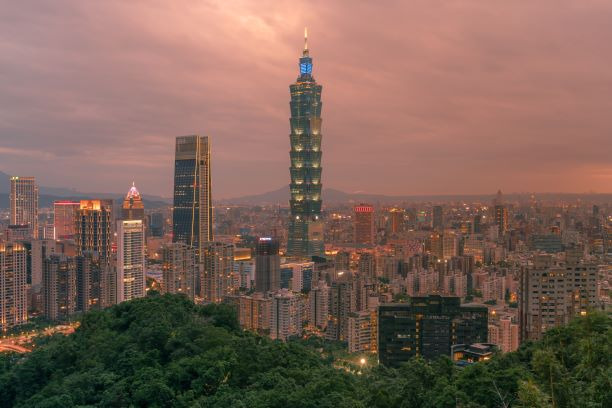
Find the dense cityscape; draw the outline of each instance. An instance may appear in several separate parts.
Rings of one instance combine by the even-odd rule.
[[[239,328],[231,336],[272,340],[270,344],[309,345],[316,355],[336,355],[332,368],[349,376],[367,375],[369,369],[408,370],[411,364],[430,364],[446,357],[454,370],[470,370],[545,341],[563,330],[601,317],[609,329],[612,275],[612,200],[609,194],[560,194],[491,192],[483,195],[399,197],[354,194],[345,199],[326,200],[324,164],[335,159],[325,155],[323,86],[315,80],[314,57],[306,36],[298,62],[297,80],[289,85],[289,141],[288,189],[283,189],[283,200],[263,195],[257,198],[216,199],[211,164],[216,161],[214,135],[168,135],[168,153],[174,149],[173,199],[149,199],[136,182],[125,186],[126,195],[42,194],[37,174],[7,174],[8,205],[0,211],[0,352],[5,358],[26,359],[54,341],[62,342],[88,329],[97,318],[100,325],[111,323],[99,317],[143,312],[144,302],[171,302],[166,294],[180,295],[184,315],[211,315],[230,309]],[[454,393],[449,401],[404,406],[578,406],[567,396],[525,380],[510,387],[518,400],[506,403],[504,395],[490,404]],[[134,395],[96,406],[173,406],[178,390],[164,403],[154,403],[145,398],[136,404]],[[268,401],[260,405],[237,405],[212,399],[201,406],[277,406]],[[599,407],[612,400],[609,392],[596,392]],[[609,386],[610,355],[603,356],[604,376]],[[13,391],[1,406],[11,406],[21,391]],[[173,313],[178,303],[167,303],[159,313]],[[0,375],[0,390],[12,381]],[[44,405],[31,406],[66,406],[60,400]],[[193,406],[195,400],[184,399],[181,406]],[[222,391],[206,391],[207,399]]]

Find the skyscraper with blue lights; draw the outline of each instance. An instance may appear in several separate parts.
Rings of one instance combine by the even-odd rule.
[[[305,32],[305,45],[303,54],[299,61],[300,74],[295,83],[289,86],[291,95],[290,108],[291,112],[290,123],[291,130],[290,139],[291,148],[290,153],[290,175],[291,179],[290,188],[290,216],[287,253],[291,256],[309,257],[315,255],[321,256],[324,254],[323,225],[321,218],[321,208],[322,204],[321,191],[321,159],[322,155],[321,148],[321,110],[322,106],[321,99],[322,86],[316,83],[312,75],[312,59],[309,54],[307,43],[307,37]]]

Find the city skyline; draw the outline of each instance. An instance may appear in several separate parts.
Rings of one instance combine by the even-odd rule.
[[[612,6],[592,1],[587,6],[554,2],[525,5],[469,3],[443,6],[433,11],[419,1],[405,7],[398,3],[382,10],[368,4],[353,8],[344,20],[344,10],[334,4],[235,4],[223,9],[210,4],[188,7],[112,4],[50,8],[7,5],[3,13],[1,59],[9,80],[0,99],[6,110],[0,123],[0,157],[4,173],[36,175],[41,185],[74,187],[82,191],[114,191],[135,179],[145,195],[172,195],[172,144],[178,134],[207,133],[214,141],[213,180],[216,198],[226,198],[273,190],[287,183],[287,83],[294,78],[294,62],[304,25],[309,27],[311,47],[319,60],[318,80],[326,84],[326,187],[385,194],[483,193],[491,191],[609,192],[612,169],[607,155],[612,143],[606,114],[611,104],[604,91],[612,82],[605,42]],[[162,20],[181,24],[159,24]],[[360,171],[365,162],[369,172]]]

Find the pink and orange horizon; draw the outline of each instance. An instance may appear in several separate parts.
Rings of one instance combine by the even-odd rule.
[[[41,185],[73,187],[82,191],[123,191],[134,179],[141,193],[171,196],[175,136],[197,133],[212,137],[213,195],[217,199],[271,191],[289,182],[289,85],[297,78],[305,25],[308,29],[314,76],[323,87],[323,185],[347,191],[364,191],[388,195],[477,194],[497,191],[612,192],[612,97],[612,57],[607,40],[612,37],[612,3],[597,0],[518,2],[463,1],[434,4],[427,1],[389,1],[382,7],[372,2],[332,2],[318,1],[180,1],[7,3],[0,15],[0,63],[2,70],[0,101],[0,172],[35,176]]]

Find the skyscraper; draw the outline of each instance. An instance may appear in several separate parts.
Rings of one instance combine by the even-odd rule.
[[[126,220],[144,220],[144,205],[141,196],[134,183],[133,183],[124,200],[122,205],[121,214],[121,219]]]
[[[5,332],[12,327],[27,322],[28,317],[27,312],[27,288],[26,284],[27,270],[27,256],[26,249],[21,243],[0,243],[0,331]]]
[[[361,204],[354,207],[354,235],[355,245],[372,245],[375,243],[374,224],[374,206],[367,204]]]
[[[10,178],[10,224],[15,225],[28,225],[32,238],[37,238],[38,234],[38,208],[39,192],[34,177],[19,177],[15,176]]]
[[[145,276],[145,266],[144,226],[142,220],[118,220],[117,227],[117,303],[145,296],[146,279]]]
[[[80,207],[80,202],[64,201],[54,201],[54,219],[55,239],[73,239],[75,234],[75,215]]]
[[[321,153],[321,96],[322,86],[316,83],[312,75],[312,60],[310,56],[305,35],[305,45],[303,54],[299,61],[300,73],[295,83],[290,86],[291,101],[290,134],[290,159],[291,163],[290,170],[291,181],[290,186],[290,215],[287,254],[292,256],[324,255],[323,228],[321,217],[322,200],[321,195]]]
[[[189,135],[176,138],[174,186],[173,223],[173,242],[182,242],[195,248],[201,256],[204,245],[213,239],[213,211],[211,195],[210,148],[208,136]]]
[[[280,289],[280,267],[279,242],[275,239],[264,237],[258,239],[256,247],[255,291],[265,293],[269,291],[275,291]]]
[[[77,255],[81,255],[85,251],[93,251],[98,253],[102,262],[107,263],[110,261],[112,241],[112,200],[80,200],[80,207],[76,212],[75,222],[76,226],[75,239],[77,246]]]

